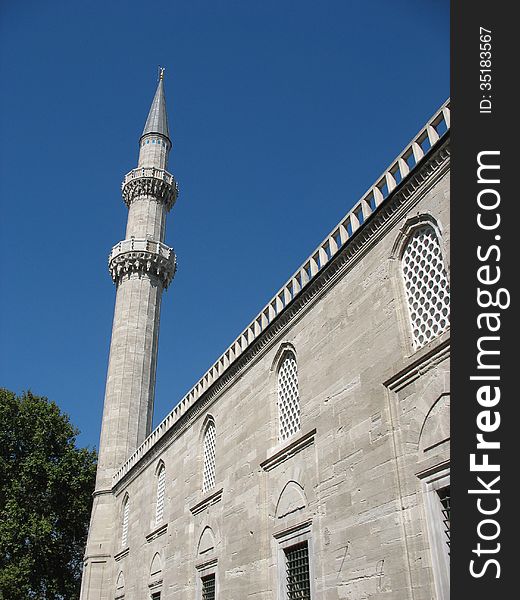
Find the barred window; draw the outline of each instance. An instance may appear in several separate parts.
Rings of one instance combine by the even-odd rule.
[[[402,259],[402,269],[413,336],[413,344],[415,349],[419,349],[446,330],[449,325],[449,284],[439,241],[435,231],[431,225],[424,225],[414,230],[405,248]]]
[[[202,585],[202,600],[215,600],[216,596],[216,584],[215,575],[214,573],[204,577],[201,579]]]
[[[443,543],[447,546],[447,554],[450,555],[450,510],[451,506],[450,497],[450,486],[448,486],[437,490],[437,494],[441,505],[441,514],[443,538],[442,539]]]
[[[283,441],[287,439],[295,433],[300,430],[300,402],[298,388],[298,378],[296,358],[291,351],[285,354],[278,373],[278,401],[279,423],[279,441]]]
[[[425,505],[427,518],[428,534],[436,594],[437,600],[449,600],[450,596],[450,479],[449,468],[445,468],[440,471],[427,476],[423,482],[425,493]]]
[[[157,486],[156,507],[155,524],[158,525],[162,522],[164,513],[165,486],[165,467],[162,463],[158,470],[157,477]]]
[[[310,591],[310,584],[309,561],[308,542],[293,546],[285,550],[286,568],[286,596],[287,600],[310,600],[311,596]]]
[[[122,531],[121,544],[124,549],[128,542],[128,537],[129,515],[129,498],[130,497],[126,496],[123,503]]]
[[[215,486],[215,446],[216,438],[215,425],[213,421],[210,421],[207,426],[204,436],[203,447],[204,466],[203,469],[203,493],[207,492]]]

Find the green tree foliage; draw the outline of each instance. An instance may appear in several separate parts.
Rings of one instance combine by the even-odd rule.
[[[0,600],[65,600],[78,598],[81,577],[82,561],[92,502],[91,496],[94,486],[96,463],[96,454],[94,450],[76,448],[77,430],[54,402],[28,392],[19,397],[7,390],[0,388]]]

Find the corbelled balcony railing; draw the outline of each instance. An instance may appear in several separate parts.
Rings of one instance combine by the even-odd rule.
[[[174,250],[162,242],[146,239],[139,239],[132,238],[121,241],[113,247],[109,256],[109,262],[118,255],[133,251],[144,251],[156,254],[164,258],[169,259],[173,251]]]
[[[153,178],[161,180],[172,185],[176,185],[174,177],[169,173],[163,169],[159,169],[154,167],[142,167],[134,169],[127,174],[123,180],[122,187],[124,187],[127,183],[136,179],[143,178]]]
[[[176,271],[176,257],[173,249],[161,242],[145,239],[132,238],[121,241],[113,247],[108,259],[109,270],[114,282],[118,284],[123,276],[135,273],[141,274],[146,273],[156,275],[167,289]]]
[[[409,144],[397,157],[340,222],[239,336],[157,427],[118,470],[113,477],[114,485],[126,475],[155,444],[187,411],[243,352],[268,328],[272,321],[280,315],[287,306],[349,241],[393,191],[443,138],[450,128],[450,104],[448,100],[434,115]]]
[[[179,189],[177,183],[172,175],[163,169],[159,169],[154,167],[142,167],[134,169],[127,174],[122,183],[122,193],[125,203],[129,206],[137,198],[154,196],[156,199],[164,202],[168,211],[172,208],[178,196]]]

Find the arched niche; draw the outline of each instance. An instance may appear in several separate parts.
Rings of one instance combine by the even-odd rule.
[[[207,525],[203,530],[199,540],[197,551],[197,555],[203,555],[211,553],[215,548],[215,537],[212,529]]]
[[[450,439],[450,395],[446,393],[440,396],[435,402],[429,411],[424,420],[419,437],[419,458],[429,451],[434,449]]]
[[[294,481],[289,481],[284,487],[278,499],[276,507],[275,516],[277,519],[281,519],[302,511],[307,507],[307,500],[302,486],[298,483]]]
[[[120,571],[117,577],[116,584],[115,592],[115,596],[116,600],[124,598],[125,592],[125,580],[124,576],[123,571]]]
[[[162,577],[162,562],[160,554],[156,552],[153,557],[151,564],[150,571],[150,578],[154,580]]]

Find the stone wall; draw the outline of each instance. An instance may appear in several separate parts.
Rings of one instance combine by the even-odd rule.
[[[446,140],[422,166],[422,177],[412,194],[392,195],[352,241],[322,271],[301,302],[301,308],[269,339],[216,395],[204,394],[113,488],[118,512],[113,527],[114,544],[108,598],[150,599],[152,592],[161,591],[161,599],[199,599],[201,574],[216,572],[217,597],[233,600],[282,598],[280,582],[282,549],[288,539],[309,541],[313,597],[329,600],[375,598],[423,600],[443,596],[428,523],[427,484],[449,461],[449,330],[415,352],[413,347],[400,267],[400,253],[408,231],[423,218],[435,223],[440,234],[445,263],[449,273],[449,152]],[[291,348],[297,358],[302,429],[287,441],[278,443],[277,371],[283,351]],[[216,431],[216,485],[208,493],[202,494],[203,436],[209,418],[214,420]],[[162,460],[167,471],[163,522],[155,523],[157,472]],[[128,543],[121,547],[123,498],[130,499]]]

